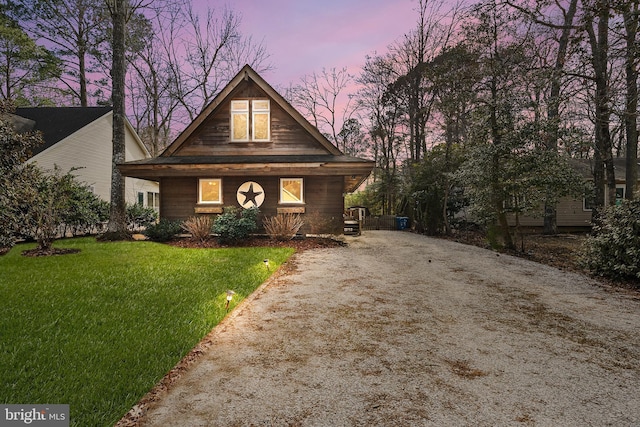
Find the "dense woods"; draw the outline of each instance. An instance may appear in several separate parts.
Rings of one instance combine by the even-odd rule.
[[[544,231],[556,233],[555,206],[562,195],[593,199],[594,222],[605,207],[616,203],[616,179],[625,181],[624,199],[637,198],[638,0],[569,0],[565,1],[487,0],[457,4],[441,1],[416,0],[414,23],[407,23],[407,34],[389,42],[388,50],[362,58],[363,66],[355,75],[333,63],[280,91],[344,153],[374,159],[377,166],[366,190],[352,197],[352,202],[365,204],[376,214],[405,214],[417,229],[431,233],[449,233],[461,208],[484,224],[496,224],[505,246],[514,246],[507,216],[531,215],[544,217]],[[116,104],[118,83],[110,67],[117,58],[116,5],[121,5],[126,23],[124,97],[127,116],[155,156],[209,102],[245,63],[260,72],[273,68],[266,47],[240,31],[241,16],[229,7],[198,12],[187,1],[11,0],[1,5],[0,60],[0,95],[18,105],[89,105]],[[591,159],[594,183],[588,190],[566,162],[571,158]],[[626,176],[617,176],[612,159],[626,158]]]

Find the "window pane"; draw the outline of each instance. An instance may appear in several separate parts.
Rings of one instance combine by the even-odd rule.
[[[269,140],[269,113],[254,113],[253,118],[253,132],[254,140]]]
[[[221,203],[221,181],[218,179],[202,179],[199,181],[200,185],[200,198],[199,202],[206,203]]]
[[[147,206],[150,207],[155,208],[159,208],[159,193],[151,192],[147,192]]]
[[[246,100],[234,100],[236,101],[231,101],[231,110],[234,111],[248,111],[249,107],[249,102]]]
[[[233,131],[232,140],[248,140],[248,113],[232,113],[232,121]]]
[[[617,187],[616,190],[616,199],[615,203],[618,207],[619,206],[622,204],[622,201],[624,198],[625,191],[625,187]]]
[[[269,111],[269,100],[256,100],[252,101],[252,107],[254,111]]]
[[[281,203],[303,203],[302,184],[302,179],[281,179]]]

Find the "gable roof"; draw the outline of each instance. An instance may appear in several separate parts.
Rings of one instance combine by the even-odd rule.
[[[571,167],[585,179],[593,180],[594,176],[594,159],[584,159],[570,158],[568,160]],[[614,167],[616,182],[619,183],[624,183],[626,180],[626,158],[620,157],[612,159]],[[640,162],[638,164],[640,168]]]
[[[28,130],[41,132],[44,140],[44,144],[33,148],[33,156],[47,149],[111,111],[113,107],[30,107],[28,108],[17,108],[14,114],[25,119],[32,121]]]
[[[320,131],[307,120],[261,77],[247,64],[240,71],[218,95],[203,110],[193,121],[159,156],[164,157],[170,156],[176,152],[203,123],[225,100],[244,80],[251,80],[313,137],[329,154],[338,155],[342,155],[339,149],[332,144]]]
[[[373,161],[345,155],[335,146],[250,67],[246,65],[214,99],[157,158],[126,162],[117,166],[124,175],[137,178],[157,180],[163,177],[212,176],[232,176],[252,174],[266,176],[300,175],[309,176],[343,176],[346,192],[354,191],[368,176],[375,165]],[[188,150],[192,144],[198,147],[201,134],[218,114],[223,115],[229,99],[248,86],[256,86],[258,90],[265,94],[287,115],[287,119],[301,128],[314,148],[296,152],[287,150],[273,151],[260,147],[239,145],[230,151],[216,153],[209,150]]]

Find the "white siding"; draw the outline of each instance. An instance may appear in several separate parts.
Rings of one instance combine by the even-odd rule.
[[[110,201],[111,172],[112,164],[112,111],[103,116],[59,142],[33,157],[29,162],[34,162],[44,169],[53,170],[56,165],[61,169],[63,173],[73,168],[82,168],[72,172],[79,180],[91,186],[96,194],[106,201]],[[159,192],[159,183],[126,177],[125,182],[125,192],[126,202],[132,204],[137,202],[137,191]],[[125,157],[126,161],[137,160],[148,157],[147,153],[140,145],[139,140],[131,128],[127,125],[125,137],[126,152]]]

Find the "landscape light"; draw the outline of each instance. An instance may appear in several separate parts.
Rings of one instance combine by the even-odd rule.
[[[230,302],[232,299],[235,292],[231,290],[227,290],[226,293],[226,303],[225,307],[228,312],[228,310]]]
[[[268,270],[270,270],[269,265],[269,261],[268,259],[264,259],[263,261],[265,266],[267,269]]]

